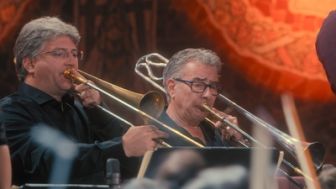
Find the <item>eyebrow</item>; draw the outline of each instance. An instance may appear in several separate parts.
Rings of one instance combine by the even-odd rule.
[[[191,79],[193,80],[202,81],[206,81],[206,78],[203,78],[195,77]]]
[[[50,50],[51,51],[58,50],[62,50],[67,51],[67,49],[66,48],[62,48],[58,47]],[[70,49],[70,52],[79,51],[76,47],[75,49]]]
[[[192,77],[192,81],[200,81],[204,82],[208,80],[205,78],[194,77],[193,79]],[[219,83],[219,81],[209,81],[209,83]]]

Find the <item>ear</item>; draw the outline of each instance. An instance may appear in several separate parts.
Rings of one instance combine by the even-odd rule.
[[[26,57],[26,58],[23,59],[22,65],[24,68],[28,73],[29,74],[33,74],[35,70],[35,64],[31,58]]]
[[[172,98],[173,98],[175,94],[175,81],[171,79],[170,78],[167,82],[167,90],[169,91],[167,91],[171,99]]]

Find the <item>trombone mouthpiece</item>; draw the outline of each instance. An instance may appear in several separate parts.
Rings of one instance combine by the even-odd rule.
[[[201,108],[206,111],[211,112],[211,109],[209,105],[205,103],[203,104],[202,104]]]
[[[65,77],[65,78],[70,79],[71,79],[72,75],[71,77],[72,73],[71,69],[66,69],[63,73]]]
[[[87,83],[88,80],[84,78],[84,77],[79,74],[75,74],[77,73],[72,69],[66,69],[63,73],[65,78],[69,79],[70,80],[75,83],[80,84],[85,83],[83,84]]]

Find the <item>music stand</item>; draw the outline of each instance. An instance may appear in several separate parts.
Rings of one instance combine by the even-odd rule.
[[[145,177],[153,179],[159,179],[174,181],[181,178],[185,180],[177,182],[184,184],[189,179],[194,177],[202,170],[210,168],[226,168],[236,166],[243,167],[246,172],[246,182],[248,182],[248,175],[250,171],[251,157],[252,151],[258,148],[247,148],[225,147],[208,147],[204,148],[184,147],[180,147],[176,148],[161,148],[154,152],[147,169],[145,173]],[[269,150],[271,155],[270,166],[269,165],[270,171],[274,174],[279,164],[280,153],[277,149],[270,148]],[[176,172],[173,174],[170,172]]]
[[[91,189],[101,189],[103,188],[108,189],[111,187],[108,185],[99,185],[81,184],[53,184],[35,183],[28,183],[19,187],[21,188],[19,189],[48,189],[52,188],[57,189],[65,188],[78,189],[88,188]]]

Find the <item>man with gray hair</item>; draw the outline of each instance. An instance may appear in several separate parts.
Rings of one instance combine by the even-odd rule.
[[[206,146],[227,146],[231,143],[228,139],[241,140],[243,136],[233,129],[221,129],[222,122],[217,122],[213,127],[204,120],[209,113],[202,107],[204,103],[212,108],[220,89],[219,79],[221,70],[221,61],[217,54],[210,50],[204,49],[196,49],[188,48],[180,51],[173,55],[167,64],[163,72],[163,83],[166,93],[168,104],[166,111],[161,115],[160,119],[168,125],[181,132],[187,136]],[[170,133],[170,137],[166,141],[173,146],[191,146],[190,142],[178,137],[164,128],[160,127],[161,130]],[[237,118],[215,110],[221,115],[233,123],[237,125]]]
[[[46,147],[36,144],[30,132],[34,126],[42,124],[54,128],[76,143],[79,153],[73,162],[70,183],[81,183],[100,184],[104,183],[105,159],[110,158],[117,158],[121,163],[123,175],[127,169],[135,171],[137,167],[129,167],[130,157],[138,157],[143,155],[146,151],[156,149],[157,145],[154,139],[167,137],[165,134],[152,126],[147,125],[129,128],[125,133],[121,123],[106,114],[95,106],[103,103],[99,92],[83,84],[77,85],[65,78],[64,71],[71,68],[75,73],[82,55],[77,47],[80,40],[79,32],[74,26],[67,24],[55,17],[43,17],[31,21],[23,27],[17,38],[14,49],[16,71],[20,82],[17,92],[0,100],[0,124],[5,126],[12,159],[14,184],[33,183],[47,183],[50,175],[54,158],[52,151]]]

